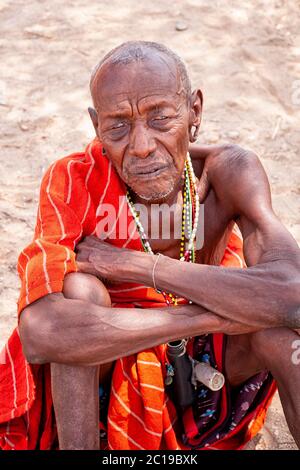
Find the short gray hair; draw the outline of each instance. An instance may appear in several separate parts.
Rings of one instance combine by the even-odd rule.
[[[145,50],[149,49],[157,51],[164,54],[173,60],[179,72],[180,78],[183,85],[186,96],[189,97],[191,93],[191,84],[186,67],[182,59],[174,52],[163,44],[147,41],[127,41],[116,47],[106,54],[94,68],[91,75],[90,84],[90,90],[92,87],[95,77],[103,64],[109,60],[113,64],[127,64],[134,61],[141,61],[146,59],[147,57]]]

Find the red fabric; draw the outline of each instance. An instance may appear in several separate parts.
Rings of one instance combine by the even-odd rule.
[[[106,202],[114,205],[119,222],[113,228],[117,236],[108,240],[114,245],[139,250],[143,250],[135,225],[125,200],[125,187],[109,161],[102,155],[100,143],[95,139],[87,148],[85,153],[78,153],[57,161],[49,169],[42,180],[37,221],[33,242],[20,253],[18,269],[22,284],[18,306],[19,315],[26,306],[49,293],[62,291],[65,274],[76,271],[75,246],[84,236],[97,233],[97,225],[104,216],[100,210]],[[176,434],[176,414],[174,406],[165,393],[164,386],[165,345],[162,345],[116,361],[113,377],[108,419],[108,439],[111,449],[186,449]],[[57,447],[56,429],[51,394],[49,365],[41,366],[30,366],[24,357],[17,328],[13,333],[1,355],[0,374],[0,449],[48,449]],[[114,286],[109,289],[114,307],[160,307],[165,306],[162,296],[152,289],[130,283]],[[258,431],[264,419],[266,408],[275,389],[271,387],[266,400],[229,435],[221,442],[216,442],[215,448],[239,448]],[[221,265],[240,267],[244,265],[241,238],[233,231]],[[222,347],[223,335],[215,335],[215,351]],[[123,233],[119,220],[128,220],[128,231]],[[226,395],[224,387],[224,407],[226,407]]]

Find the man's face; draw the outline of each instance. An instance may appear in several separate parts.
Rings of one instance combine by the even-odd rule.
[[[173,192],[179,183],[182,175],[189,142],[190,112],[187,98],[182,86],[175,64],[168,58],[158,55],[153,58],[127,64],[105,64],[98,73],[94,87],[94,97],[98,118],[96,126],[96,131],[109,157],[121,178],[139,197],[149,201],[161,201]]]

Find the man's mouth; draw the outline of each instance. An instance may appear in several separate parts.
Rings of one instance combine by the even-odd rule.
[[[134,176],[140,178],[149,178],[156,177],[166,170],[167,166],[168,165],[152,165],[150,166],[144,166],[139,168],[135,168],[133,173],[131,174]]]

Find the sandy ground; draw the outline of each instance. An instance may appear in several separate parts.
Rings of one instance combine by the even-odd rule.
[[[299,209],[300,205],[299,191],[300,171],[299,153],[300,83],[300,35],[299,0],[254,0],[250,1],[170,0],[152,2],[111,0],[65,0],[27,0],[0,0],[0,114],[1,118],[0,225],[1,234],[0,257],[0,349],[16,322],[16,302],[19,284],[16,273],[17,254],[31,239],[35,220],[39,184],[42,174],[52,161],[73,151],[81,150],[94,134],[86,111],[90,102],[88,82],[91,69],[104,53],[125,40],[140,39],[160,41],[176,50],[186,61],[194,84],[202,88],[204,95],[204,119],[200,141],[208,143],[232,141],[253,149],[260,155],[271,183],[275,212],[300,243]],[[260,449],[284,449],[295,448],[292,437],[287,429],[278,396],[270,409],[266,427],[249,447]]]

